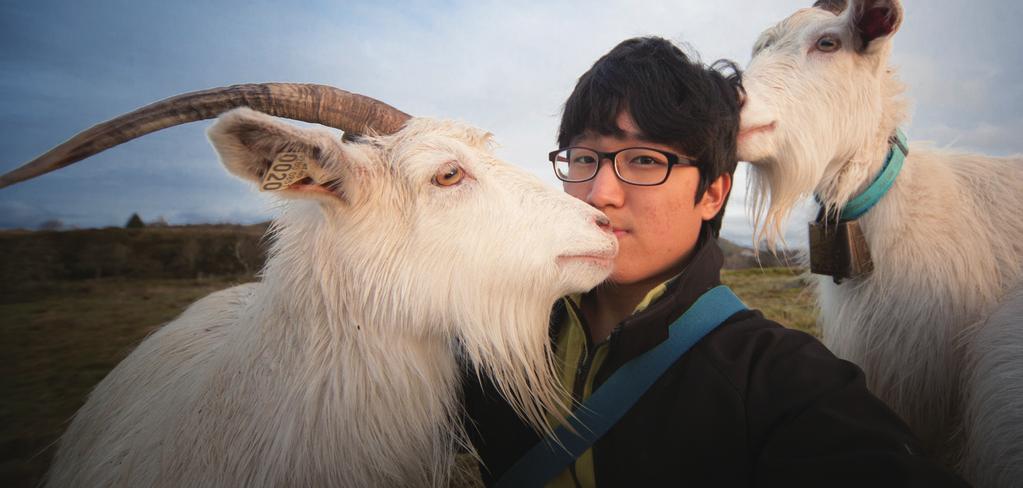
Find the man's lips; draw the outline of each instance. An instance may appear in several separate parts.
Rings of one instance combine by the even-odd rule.
[[[612,227],[611,230],[616,237],[616,238],[620,238],[625,235],[629,233],[629,231],[628,230],[616,227]]]

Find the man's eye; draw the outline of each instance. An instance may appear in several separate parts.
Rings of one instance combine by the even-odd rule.
[[[572,159],[572,164],[595,164],[595,158],[588,156],[579,156]]]
[[[664,164],[664,163],[650,156],[639,156],[634,158],[633,158],[630,164],[638,166],[645,166],[660,165]]]

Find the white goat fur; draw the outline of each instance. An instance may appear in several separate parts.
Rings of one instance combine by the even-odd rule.
[[[829,276],[816,277],[823,341],[839,356],[855,362],[866,371],[869,388],[903,417],[933,455],[955,467],[977,486],[1008,486],[1023,479],[1023,313],[1023,159],[958,153],[913,143],[903,168],[890,191],[860,221],[876,267],[870,276],[836,285]],[[903,16],[899,1],[852,2],[838,15],[820,8],[803,9],[764,32],[754,48],[754,56],[744,76],[747,99],[743,108],[738,157],[753,164],[750,192],[757,204],[754,216],[758,224],[757,242],[779,243],[783,221],[798,201],[814,193],[828,209],[839,208],[866,188],[880,170],[888,150],[888,138],[907,117],[902,85],[888,63],[892,37]],[[869,9],[882,9],[895,23],[890,33],[865,44],[854,26]],[[843,47],[831,53],[813,48],[824,33],[838,37]]]
[[[491,155],[489,135],[459,123],[414,118],[396,135],[367,138],[357,144],[344,143],[326,130],[301,129],[244,108],[223,115],[209,134],[228,170],[245,179],[257,180],[257,171],[283,149],[313,153],[330,176],[341,179],[328,193],[292,191],[272,229],[273,247],[261,281],[210,294],[148,338],[98,385],[63,437],[48,481],[51,486],[445,486],[463,433],[460,424],[460,353],[479,372],[490,374],[524,417],[543,430],[545,412],[564,412],[551,368],[547,323],[550,305],[565,293],[586,290],[603,280],[610,270],[588,261],[558,258],[575,255],[614,255],[617,241],[594,222],[603,214]],[[444,187],[431,183],[433,176],[459,166],[466,176],[458,185]]]

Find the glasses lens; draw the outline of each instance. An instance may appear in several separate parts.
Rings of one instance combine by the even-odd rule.
[[[625,149],[617,155],[616,164],[619,173],[624,180],[630,183],[645,185],[658,184],[664,181],[668,173],[669,163],[668,157],[664,154],[655,150],[642,148]]]
[[[598,166],[598,156],[594,151],[582,148],[569,148],[559,151],[554,159],[555,173],[560,180],[571,182],[584,181],[590,179],[596,173]]]

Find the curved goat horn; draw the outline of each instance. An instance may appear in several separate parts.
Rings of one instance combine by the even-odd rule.
[[[56,170],[125,142],[162,129],[195,121],[213,118],[233,108],[245,106],[271,115],[323,125],[351,133],[362,134],[370,131],[380,134],[391,134],[398,131],[412,117],[378,100],[325,85],[289,83],[265,83],[236,85],[187,93],[162,100],[89,128],[33,160],[1,176],[0,183],[1,188]]]
[[[847,8],[847,0],[819,0],[814,3],[813,7],[824,9],[837,15],[840,15]]]

